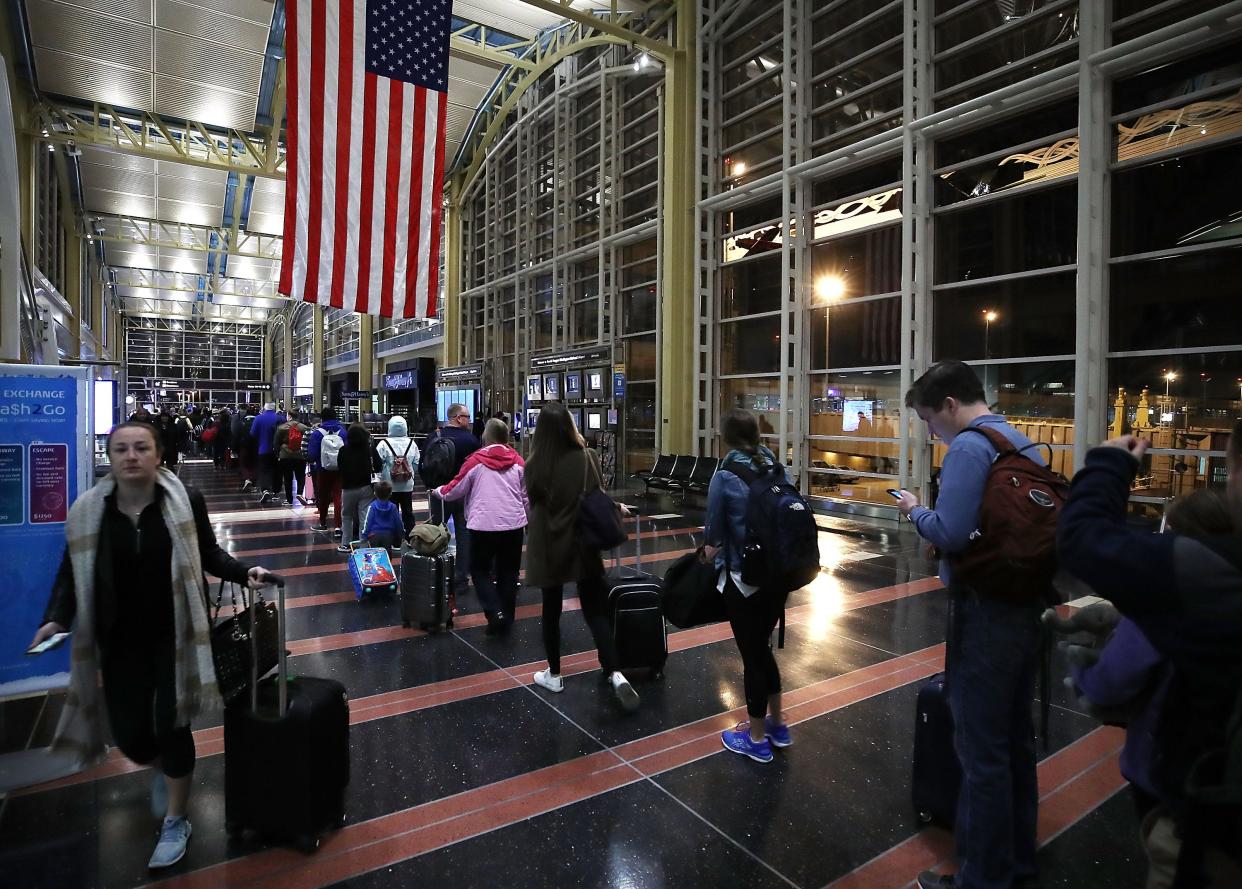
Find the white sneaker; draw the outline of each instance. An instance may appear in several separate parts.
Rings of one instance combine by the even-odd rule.
[[[563,692],[564,689],[562,676],[554,674],[549,670],[543,670],[535,673],[533,679],[535,683],[551,692],[558,693]]]
[[[612,686],[615,695],[622,708],[628,712],[634,712],[639,707],[639,696],[632,686],[620,671],[615,671],[609,676],[609,681]]]

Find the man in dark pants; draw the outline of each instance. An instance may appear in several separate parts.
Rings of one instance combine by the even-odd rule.
[[[981,384],[971,368],[959,361],[942,361],[921,376],[906,395],[906,403],[948,447],[941,470],[939,497],[934,510],[921,506],[913,494],[902,491],[899,509],[943,555],[939,573],[951,596],[954,619],[949,641],[949,701],[955,724],[954,743],[964,771],[955,825],[959,871],[955,876],[926,872],[917,877],[919,889],[1012,889],[1034,884],[1037,878],[1036,835],[1038,800],[1035,741],[1032,708],[1040,652],[1042,602],[1017,600],[997,590],[977,589],[953,580],[953,557],[966,549],[978,527],[984,488],[996,451],[985,435],[965,432],[970,427],[989,426],[1021,449],[1031,442],[988,409]],[[1024,452],[1043,462],[1037,450]]]
[[[464,590],[469,584],[470,546],[469,534],[466,528],[465,504],[462,500],[446,503],[433,496],[430,500],[431,520],[442,525],[452,518],[457,549],[455,564],[455,589]],[[454,478],[470,455],[481,447],[481,442],[472,434],[470,413],[464,405],[455,403],[448,406],[446,423],[439,435],[452,440],[455,446]]]

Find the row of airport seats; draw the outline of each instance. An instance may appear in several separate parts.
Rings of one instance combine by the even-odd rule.
[[[720,461],[717,457],[662,454],[657,459],[651,470],[634,473],[629,478],[641,481],[645,487],[644,493],[649,495],[652,489],[680,493],[683,500],[688,493],[706,494],[711,480],[720,465]]]

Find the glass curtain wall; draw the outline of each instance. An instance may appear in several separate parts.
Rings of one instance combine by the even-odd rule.
[[[562,61],[522,96],[463,196],[463,290],[461,299],[463,362],[485,364],[485,410],[523,411],[525,374],[531,359],[572,348],[611,347],[614,363],[626,365],[627,395],[620,413],[621,450],[626,471],[650,467],[655,450],[659,296],[657,228],[663,136],[661,123],[662,69],[642,63],[628,46],[591,47]]]
[[[1220,35],[1208,49],[1157,43],[1158,30],[1213,11],[1213,3],[1127,0],[1085,9],[1071,0],[1009,4],[955,0],[776,4],[755,16],[730,16],[727,0],[706,0],[701,23],[700,235],[702,239],[700,337],[715,362],[700,379],[710,394],[699,413],[698,439],[705,452],[721,447],[714,432],[721,412],[736,405],[757,412],[766,443],[791,463],[807,491],[825,498],[888,505],[887,487],[928,485],[943,454],[901,404],[904,386],[933,361],[957,357],[977,367],[991,407],[1050,450],[1054,467],[1068,476],[1090,440],[1076,441],[1077,369],[1091,366],[1108,398],[1092,395],[1092,436],[1138,430],[1155,444],[1135,492],[1135,501],[1162,499],[1222,479],[1224,437],[1242,408],[1242,326],[1235,302],[1242,245],[1242,33]],[[1092,123],[1109,143],[1108,171],[1080,182],[1080,54],[1085,18],[1095,44],[1144,53],[1144,62],[1108,72],[1106,117]],[[1102,324],[1084,330],[1088,291],[1078,265],[1080,230],[1082,195],[1102,189],[1108,211],[1100,222],[1107,268]],[[978,100],[1002,87],[1012,92],[1004,101]],[[931,46],[929,59],[916,56],[914,46]]]

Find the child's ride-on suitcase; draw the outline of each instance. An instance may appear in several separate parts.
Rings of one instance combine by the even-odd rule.
[[[450,603],[455,563],[454,553],[450,551],[431,556],[420,555],[408,550],[402,558],[401,598],[403,627],[414,625],[423,630],[433,632],[453,627]]]
[[[349,570],[355,589],[357,599],[361,600],[366,593],[395,593],[398,588],[398,583],[388,550],[382,547],[362,547],[351,541],[351,551],[349,559]]]
[[[279,663],[277,675],[259,682],[252,672],[250,693],[238,696],[224,711],[225,759],[225,829],[231,838],[249,829],[267,838],[293,843],[307,853],[317,848],[323,832],[339,827],[344,821],[345,789],[350,778],[349,711],[345,687],[335,680],[307,677],[287,678],[284,580],[270,573],[267,579],[278,586]]]
[[[656,678],[661,677],[667,657],[667,636],[661,601],[661,579],[641,571],[641,538],[640,519],[635,515],[636,565],[634,569],[620,567],[619,556],[614,554],[614,564],[604,577],[607,594],[607,613],[618,657],[617,669],[627,673],[635,670],[648,671]]]

